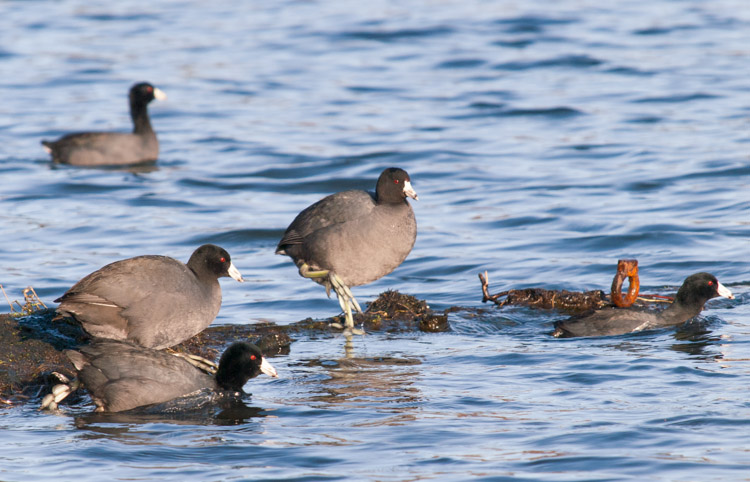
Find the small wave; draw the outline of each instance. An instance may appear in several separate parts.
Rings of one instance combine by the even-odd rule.
[[[629,123],[640,124],[652,124],[662,122],[664,118],[657,116],[639,116],[625,121]]]
[[[398,89],[380,86],[355,85],[346,87],[348,91],[356,93],[394,93],[403,92],[403,89]]]
[[[625,247],[632,251],[651,249],[660,249],[664,246],[675,245],[694,246],[698,243],[690,237],[685,235],[687,230],[682,226],[654,226],[639,228],[636,232],[624,234],[614,234],[572,237],[560,240],[561,243],[575,243],[578,249],[619,252]]]
[[[537,33],[542,32],[548,26],[573,24],[579,20],[571,18],[553,18],[541,16],[529,15],[495,20],[494,24],[503,26],[505,32],[512,33]]]
[[[745,166],[734,167],[734,166],[723,169],[712,169],[686,174],[672,179],[700,179],[712,177],[713,178],[728,177],[732,178],[737,177],[745,177],[750,176],[750,165],[743,165]]]
[[[575,116],[584,114],[582,112],[573,108],[561,106],[563,107],[527,109],[511,109],[502,113],[502,116],[547,116],[557,118]]]
[[[206,235],[202,234],[188,239],[183,244],[187,246],[196,246],[208,243],[231,246],[234,245],[242,245],[256,241],[266,241],[270,240],[276,243],[283,235],[285,229],[240,229]]]
[[[475,118],[492,117],[519,117],[524,116],[539,117],[564,118],[577,116],[585,113],[573,108],[564,106],[547,108],[505,108],[505,104],[486,102],[475,102],[467,106],[476,112],[448,117],[448,119],[459,120]]]
[[[645,77],[648,76],[652,76],[656,74],[655,72],[631,67],[619,66],[621,67],[613,67],[609,69],[605,70],[605,72],[610,73],[623,75],[636,76],[641,76]]]
[[[407,28],[392,30],[356,30],[339,33],[335,36],[339,39],[366,40],[381,42],[396,42],[404,39],[423,38],[448,35],[453,33],[455,29],[445,26],[433,26],[435,27],[415,28]]]
[[[687,102],[697,100],[717,99],[723,97],[718,95],[702,93],[695,93],[693,94],[687,94],[663,96],[645,97],[633,100],[632,103],[674,103]]]
[[[504,108],[507,104],[503,103],[487,102],[483,102],[474,102],[469,105],[470,108],[475,109],[500,109]]]
[[[467,58],[465,59],[455,59],[441,62],[435,66],[435,68],[442,69],[459,69],[480,67],[486,63],[486,60],[478,59]]]
[[[182,199],[168,199],[153,197],[155,196],[149,194],[140,196],[134,199],[129,199],[125,201],[128,205],[139,207],[145,207],[149,206],[154,207],[181,208],[192,208],[197,206],[196,204]]]
[[[78,18],[88,20],[111,22],[118,22],[122,21],[129,22],[134,22],[146,20],[158,20],[162,17],[158,15],[141,13],[142,14],[137,14],[81,14],[77,15]]]
[[[529,46],[533,44],[536,40],[528,39],[515,39],[513,40],[500,40],[492,42],[492,45],[503,47],[514,48],[524,48]]]
[[[633,30],[631,33],[634,35],[648,36],[665,35],[674,32],[682,30],[692,30],[698,27],[691,25],[676,25],[669,27],[651,27]]]
[[[548,59],[532,61],[514,61],[498,64],[492,67],[497,70],[519,71],[528,70],[539,68],[564,67],[581,68],[586,68],[601,65],[604,61],[585,55],[567,55]]]

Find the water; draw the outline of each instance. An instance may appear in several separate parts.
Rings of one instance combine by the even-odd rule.
[[[326,194],[348,188],[371,189],[381,169],[395,164],[408,170],[421,200],[414,204],[420,234],[410,258],[394,273],[354,292],[364,302],[390,287],[417,296],[439,310],[455,305],[489,311],[452,313],[448,333],[374,333],[356,341],[348,359],[340,337],[299,338],[288,355],[272,359],[282,378],[253,380],[247,387],[254,395],[239,413],[136,419],[92,416],[90,402],[66,407],[60,414],[38,413],[32,404],[2,408],[2,480],[99,480],[106,479],[223,480],[749,480],[747,376],[750,333],[748,152],[750,11],[743,1],[517,2],[411,0],[354,4],[340,1],[172,2],[0,2],[0,237],[0,282],[13,299],[30,284],[48,304],[84,275],[113,260],[141,254],[167,254],[183,260],[201,243],[214,242],[227,248],[249,283],[223,281],[224,303],[216,323],[289,322],[335,315],[339,306],[316,285],[301,279],[289,259],[272,255],[276,243],[295,213]],[[482,305],[477,272],[489,270],[492,291],[533,286],[576,290],[608,287],[618,257],[639,259],[643,292],[671,292],[692,272],[710,271],[735,292],[736,300],[712,300],[700,318],[684,328],[600,339],[556,340],[547,335],[559,313]],[[128,129],[126,90],[139,80],[151,81],[170,96],[149,108],[162,145],[158,166],[149,172],[51,167],[38,141],[82,129]]]

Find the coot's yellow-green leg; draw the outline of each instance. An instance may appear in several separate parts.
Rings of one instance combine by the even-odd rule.
[[[329,280],[338,294],[340,290],[344,295],[348,299],[357,311],[357,312],[362,313],[362,309],[348,286],[341,280],[339,276],[334,273],[329,273]]]
[[[361,307],[349,288],[343,282],[338,275],[333,272],[329,274],[329,279],[346,314],[346,323],[347,327],[346,331],[355,334],[364,334],[363,330],[354,329],[354,326],[352,312],[352,306],[360,313],[362,313]]]
[[[354,328],[354,325],[352,311],[352,306],[360,313],[362,313],[361,307],[351,292],[351,291],[336,274],[332,272],[329,276],[329,279],[335,290],[338,298],[343,307],[346,317],[346,327],[344,334],[349,335],[351,334],[362,335],[366,334],[363,330]]]
[[[330,296],[330,287],[333,287],[340,305],[345,314],[346,324],[346,331],[356,334],[364,334],[363,331],[354,329],[354,325],[352,311],[352,306],[360,313],[362,313],[361,307],[346,284],[342,281],[340,277],[330,270],[320,270],[316,271],[310,270],[308,264],[304,263],[299,266],[299,272],[302,277],[314,279],[327,277],[329,282],[325,285],[327,294]]]

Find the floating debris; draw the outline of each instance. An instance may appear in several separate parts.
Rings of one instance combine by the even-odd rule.
[[[596,290],[581,292],[573,292],[565,290],[548,290],[540,288],[531,288],[516,290],[508,290],[493,295],[489,293],[489,277],[487,271],[478,275],[482,286],[483,302],[491,301],[499,306],[510,305],[517,305],[548,309],[554,309],[574,313],[589,311],[607,306],[628,307],[637,302],[641,305],[649,303],[672,302],[672,297],[657,295],[639,295],[639,287],[638,262],[634,259],[618,260],[617,271],[612,283],[609,299],[602,290]],[[629,282],[628,294],[623,296],[621,290],[623,282],[627,278]]]
[[[582,292],[573,292],[565,290],[549,290],[538,288],[532,288],[504,291],[493,295],[489,295],[489,277],[486,270],[484,274],[480,273],[479,278],[482,284],[483,302],[491,301],[499,306],[510,305],[517,305],[548,309],[555,309],[572,312],[578,312],[601,308],[608,304],[603,291],[597,290]]]
[[[636,301],[639,291],[638,261],[635,259],[623,259],[618,261],[617,272],[612,283],[610,296],[613,304],[618,307],[629,307]],[[626,277],[629,281],[629,286],[628,293],[624,298],[621,292],[623,282]]]

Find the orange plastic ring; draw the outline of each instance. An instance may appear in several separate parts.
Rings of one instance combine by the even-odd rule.
[[[634,259],[618,260],[617,272],[613,280],[611,288],[611,298],[614,305],[618,307],[629,307],[634,303],[638,295],[639,291],[638,262]],[[628,295],[623,298],[621,290],[623,281],[627,276],[629,283]]]

